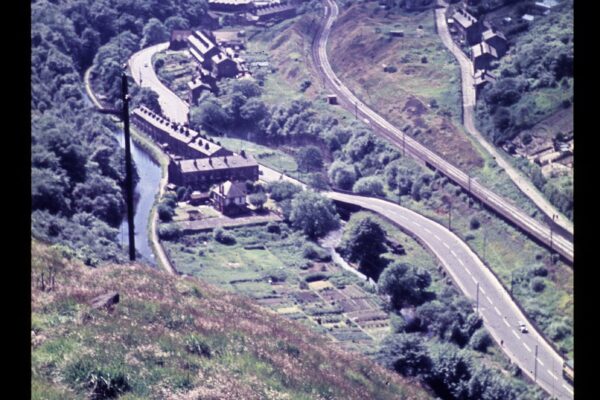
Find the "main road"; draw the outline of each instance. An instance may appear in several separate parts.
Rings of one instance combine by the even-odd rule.
[[[572,399],[572,389],[562,377],[562,358],[528,322],[529,333],[521,334],[517,327],[518,321],[527,321],[526,317],[515,304],[507,292],[472,250],[453,233],[438,223],[401,206],[384,200],[330,191],[322,193],[332,200],[357,206],[380,214],[419,240],[433,253],[452,278],[460,290],[470,299],[483,320],[486,327],[496,341],[504,344],[500,347],[522,370],[542,387],[559,399]],[[130,68],[136,82],[151,82],[150,87],[158,94],[165,116],[173,120],[181,114],[181,110],[187,110],[187,104],[159,81],[152,68],[145,67],[145,60],[151,59],[152,54],[165,47],[159,45],[139,51],[130,60]],[[285,179],[304,186],[302,183],[264,166],[260,166],[261,178],[266,181]],[[537,347],[537,363],[534,355]]]
[[[551,227],[532,218],[509,201],[501,197],[435,153],[419,143],[394,126],[356,97],[338,78],[331,67],[327,54],[327,42],[334,22],[340,13],[338,7],[334,0],[325,0],[325,21],[318,31],[313,41],[312,50],[313,59],[319,73],[329,88],[337,95],[340,105],[359,116],[373,128],[375,132],[386,138],[412,156],[430,165],[444,174],[495,211],[533,237],[561,255],[569,262],[573,263],[573,242],[551,228]]]

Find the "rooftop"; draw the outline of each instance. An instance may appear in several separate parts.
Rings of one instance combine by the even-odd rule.
[[[472,46],[472,52],[473,58],[476,58],[486,54],[489,54],[498,59],[498,55],[496,50],[494,47],[490,46],[485,42],[482,42],[474,46]]]
[[[227,198],[233,198],[242,197],[246,195],[245,183],[238,181],[231,182],[233,181],[229,180],[225,182],[212,189],[212,191],[221,195]]]
[[[271,6],[267,6],[259,8],[256,9],[256,14],[257,16],[261,16],[287,11],[295,10],[295,7],[290,5],[273,5]]]
[[[504,40],[506,40],[506,38],[503,33],[498,31],[494,32],[493,30],[489,29],[482,33],[482,37],[484,41],[490,40],[490,39],[494,37],[498,37]]]
[[[205,35],[200,31],[196,30],[193,34],[188,37],[188,41],[192,46],[194,48],[202,55],[204,55],[213,48],[215,47],[215,44]]]
[[[195,159],[190,159],[182,160],[177,163],[183,173],[187,173],[199,171],[215,171],[236,168],[240,168],[256,166],[258,165],[254,159],[250,156],[243,157],[235,154],[229,156]]]
[[[464,28],[468,28],[477,22],[477,19],[461,8],[458,8],[454,14],[453,13],[452,17],[458,24]]]
[[[180,124],[171,121],[155,113],[149,109],[143,106],[140,106],[131,113],[137,115],[153,126],[164,131],[170,136],[177,140],[187,143],[191,142],[198,134],[198,132],[187,128]]]

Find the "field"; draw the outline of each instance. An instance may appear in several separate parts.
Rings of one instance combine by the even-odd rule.
[[[188,95],[188,89],[187,84],[191,79],[196,65],[194,60],[187,51],[175,51],[167,49],[158,53],[153,56],[152,61],[157,75],[163,83],[183,99],[187,99]]]
[[[175,277],[142,265],[105,265],[100,268],[88,268],[75,259],[66,259],[46,246],[32,242],[32,339],[31,343],[32,399],[120,398],[129,400],[155,398],[286,399],[331,398],[360,399],[432,398],[422,388],[357,355],[341,351],[325,339],[302,326],[259,307],[245,299],[193,278]],[[47,273],[50,263],[61,266],[54,289],[40,290],[38,283],[42,271]],[[119,302],[108,308],[93,308],[89,304],[96,296],[113,291],[119,292]]]

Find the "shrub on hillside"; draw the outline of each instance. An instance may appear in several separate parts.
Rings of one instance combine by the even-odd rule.
[[[236,243],[236,239],[234,235],[232,233],[227,231],[220,227],[217,227],[213,232],[213,236],[216,241],[223,244],[228,245],[232,245]]]
[[[173,224],[164,224],[159,226],[158,230],[158,234],[159,238],[165,240],[170,240],[168,241],[174,240],[180,237],[182,233],[180,229],[177,225]]]

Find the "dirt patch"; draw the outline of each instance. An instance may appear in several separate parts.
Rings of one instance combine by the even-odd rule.
[[[406,102],[402,111],[408,114],[409,117],[418,117],[422,115],[427,111],[427,107],[420,101],[414,97],[410,97]]]

